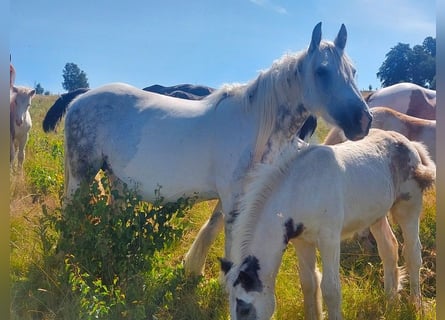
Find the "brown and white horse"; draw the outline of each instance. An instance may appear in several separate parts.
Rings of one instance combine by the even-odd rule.
[[[401,113],[425,119],[436,119],[436,91],[424,88],[418,85],[411,83],[400,83],[380,89],[370,95],[365,99],[370,108],[377,106],[387,106]]]
[[[390,130],[398,132],[402,134],[410,140],[422,142],[427,148],[433,161],[436,162],[436,120],[429,120],[415,117],[404,114],[387,107],[374,107],[369,110],[373,116],[372,128],[378,128],[384,130]],[[341,129],[333,127],[324,140],[324,144],[331,145],[339,143],[347,140]]]

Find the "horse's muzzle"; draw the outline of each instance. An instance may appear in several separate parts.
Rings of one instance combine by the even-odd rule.
[[[354,141],[360,140],[361,139],[365,137],[369,132],[372,122],[372,116],[369,112],[365,111],[363,111],[361,116],[359,120],[359,126],[360,130],[358,132],[358,130],[354,132],[348,132],[344,129],[345,136],[346,134],[347,139]]]

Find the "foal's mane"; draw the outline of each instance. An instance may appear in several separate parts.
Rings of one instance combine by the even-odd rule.
[[[235,221],[233,233],[235,235],[233,248],[239,248],[242,257],[249,255],[248,249],[253,239],[253,234],[261,213],[266,201],[277,186],[287,175],[292,164],[295,159],[302,156],[311,150],[315,146],[311,145],[305,144],[298,150],[289,147],[282,156],[277,158],[273,163],[257,163],[248,174],[244,187],[244,191],[238,203],[238,209],[240,213]]]

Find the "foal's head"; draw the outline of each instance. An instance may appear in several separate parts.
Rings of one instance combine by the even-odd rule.
[[[355,70],[350,60],[344,51],[347,38],[347,31],[343,24],[334,42],[325,41],[321,41],[321,22],[313,30],[311,42],[304,57],[297,66],[297,73],[300,83],[304,106],[311,112],[320,115],[327,121],[341,128],[350,140],[357,140],[364,137],[368,133],[372,118],[367,105],[363,99],[359,90],[355,82]]]
[[[259,261],[255,256],[249,256],[244,259],[241,265],[237,266],[225,259],[221,259],[221,267],[226,276],[226,285],[229,295],[229,300],[231,319],[236,320],[251,320],[270,319],[275,309],[274,279],[265,279],[270,283],[265,283],[260,279],[259,272],[261,268]]]
[[[25,87],[13,86],[11,90],[11,96],[12,94],[11,101],[10,112],[13,113],[13,117],[16,125],[20,127],[25,119],[25,115],[29,108],[31,104],[32,99],[36,93],[34,89],[27,88]]]

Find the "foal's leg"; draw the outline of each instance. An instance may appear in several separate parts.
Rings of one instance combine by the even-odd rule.
[[[18,169],[21,173],[23,166],[23,164],[25,156],[25,149],[26,143],[29,135],[28,133],[20,137],[19,141],[18,150]]]
[[[12,170],[13,166],[13,165],[15,157],[15,149],[14,140],[11,134],[10,136],[10,166]]]
[[[384,272],[384,287],[386,294],[393,299],[397,294],[399,282],[398,255],[398,242],[389,224],[387,217],[385,216],[373,224],[370,229],[377,243],[378,252],[383,264]]]
[[[322,319],[322,301],[320,285],[320,275],[316,263],[316,246],[300,240],[295,240],[291,242],[293,244],[298,257],[299,267],[299,276],[304,298],[304,312],[306,320],[318,320]]]
[[[422,264],[421,249],[422,247],[419,236],[419,223],[422,204],[422,194],[416,195],[412,194],[411,202],[401,201],[391,209],[391,213],[401,228],[403,236],[404,244],[402,252],[406,262],[407,269],[409,276],[411,298],[417,309],[421,308],[420,272],[420,269]]]
[[[211,218],[202,226],[198,234],[191,247],[185,256],[184,261],[184,267],[186,272],[192,275],[200,275],[203,273],[205,261],[209,250],[216,238],[218,234],[222,229],[224,224],[224,216],[222,210],[221,201],[219,200],[214,210],[213,210]]]
[[[319,239],[319,249],[322,262],[322,276],[321,285],[322,295],[327,307],[329,320],[335,320],[342,319],[341,304],[342,297],[341,296],[341,288],[339,271],[340,265],[340,244],[341,240],[340,235],[341,231],[336,228],[333,223],[332,229],[324,228],[320,233],[322,234]]]

